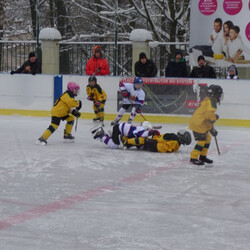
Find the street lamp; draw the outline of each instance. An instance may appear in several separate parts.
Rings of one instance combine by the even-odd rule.
[[[39,0],[36,0],[36,9],[35,7],[36,11],[36,54],[38,61],[40,57],[39,52],[39,34],[40,30],[39,23]]]
[[[116,76],[117,74],[117,50],[118,52],[117,43],[117,28],[118,12],[117,14],[118,8],[118,0],[115,0],[115,30],[114,34],[115,32],[114,43],[114,51],[113,66],[113,75]]]

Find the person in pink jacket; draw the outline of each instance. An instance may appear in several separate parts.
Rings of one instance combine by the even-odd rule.
[[[93,55],[88,61],[85,69],[86,73],[86,75],[109,75],[110,71],[109,70],[109,66],[107,61],[103,56],[101,52],[101,47],[99,46],[95,46],[94,48]]]

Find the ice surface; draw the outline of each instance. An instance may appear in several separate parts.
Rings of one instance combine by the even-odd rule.
[[[214,141],[212,141],[208,156],[214,160],[213,167],[201,169],[193,168],[189,165],[189,155],[195,143],[181,148],[178,152],[166,154],[145,152],[134,150],[110,149],[100,142],[92,140],[90,130],[93,125],[91,120],[79,120],[77,133],[73,132],[76,138],[75,143],[63,143],[64,121],[50,139],[47,146],[39,146],[34,143],[50,123],[50,118],[11,116],[0,116],[0,136],[1,140],[0,171],[0,249],[82,249],[91,250],[102,249],[114,250],[127,249],[131,250],[220,249],[236,249],[245,250],[250,249],[250,156],[249,152],[250,140],[250,128],[217,127],[219,132],[218,140],[221,153],[218,157]],[[175,132],[188,126],[176,124],[163,124],[162,132]],[[110,129],[108,121],[104,130]]]

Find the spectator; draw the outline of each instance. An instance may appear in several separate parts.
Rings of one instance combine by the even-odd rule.
[[[188,76],[187,67],[185,59],[184,59],[181,51],[176,51],[175,55],[175,59],[170,61],[167,66],[165,70],[165,77],[186,77]]]
[[[227,57],[228,57],[227,52],[228,51],[224,51],[225,49],[225,44],[226,46],[227,42],[230,38],[229,33],[232,26],[233,28],[233,22],[229,20],[227,21],[223,24],[223,36],[224,40],[223,45],[224,47],[223,47],[223,51],[225,55]]]
[[[211,35],[210,36],[210,42],[212,45],[212,50],[214,54],[222,54],[223,52],[223,44],[224,40],[223,37],[222,20],[220,18],[216,18],[214,21],[214,29]]]
[[[229,39],[225,41],[225,51],[227,51],[228,58],[226,58],[226,60],[234,63],[234,62],[238,62],[238,60],[244,60],[244,56],[242,54],[244,45],[243,47],[243,45],[242,41],[239,37],[240,28],[238,26],[234,26],[230,28],[229,37]]]
[[[139,55],[139,62],[138,60],[135,64],[135,75],[141,77],[155,77],[157,73],[157,69],[153,61],[149,59],[147,59],[146,54],[143,52],[142,51]]]
[[[23,63],[23,65],[15,71],[12,71],[10,72],[11,74],[12,75],[16,73],[23,73],[30,74],[34,75],[38,73],[39,74],[41,74],[41,63],[38,61],[34,52],[30,52],[29,55],[29,59]]]
[[[86,75],[108,75],[110,74],[109,67],[107,60],[104,58],[103,57],[100,46],[95,46],[93,52],[93,56],[88,60],[85,71],[86,71]]]
[[[238,73],[237,69],[235,65],[231,65],[228,69],[227,76],[224,78],[229,79],[236,79],[234,80],[239,79],[238,74]]]
[[[198,66],[195,66],[192,71],[190,75],[191,78],[216,78],[216,75],[214,70],[213,67],[212,67],[207,64],[206,63],[204,56],[200,55],[198,58]]]

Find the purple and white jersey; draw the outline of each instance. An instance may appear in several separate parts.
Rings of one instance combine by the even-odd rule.
[[[119,124],[119,130],[121,133],[121,135],[129,138],[142,137],[148,137],[149,135],[149,131],[144,129],[142,126],[134,126],[128,123],[123,123]]]
[[[129,83],[121,82],[119,86],[119,87],[121,91],[126,90],[128,93],[128,98],[124,98],[123,99],[123,104],[138,104],[142,106],[145,100],[145,93],[142,88],[136,90],[134,89],[134,85],[133,83]],[[132,102],[129,98],[130,96],[134,96],[137,98],[133,101]]]

